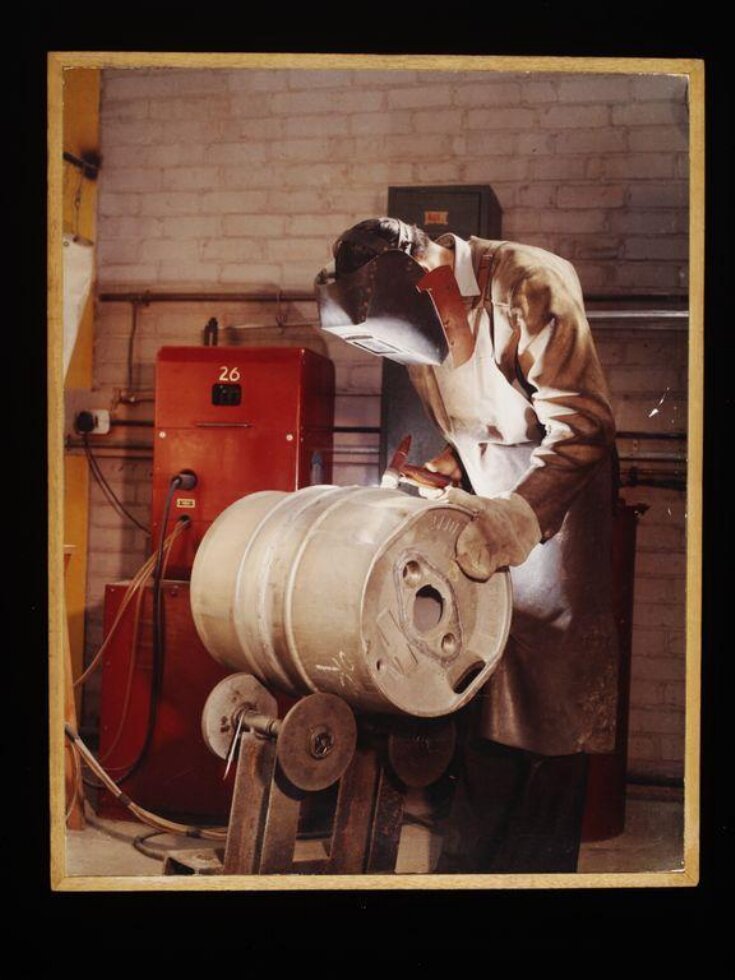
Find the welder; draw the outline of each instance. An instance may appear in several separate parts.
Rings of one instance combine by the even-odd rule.
[[[390,217],[365,220],[343,233],[333,245],[334,261],[317,276],[316,288],[322,327],[362,348],[404,364],[427,413],[446,439],[446,449],[424,466],[451,479],[443,495],[476,515],[457,540],[456,561],[468,577],[484,581],[499,567],[510,565],[515,603],[509,643],[492,679],[464,713],[465,738],[455,791],[437,872],[566,872],[576,870],[584,805],[588,754],[610,752],[614,747],[619,649],[611,597],[611,545],[615,427],[607,387],[585,315],[580,282],[570,262],[535,246],[445,235],[433,241],[421,229]]]

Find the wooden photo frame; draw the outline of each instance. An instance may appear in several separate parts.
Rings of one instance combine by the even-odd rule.
[[[699,834],[704,298],[704,63],[686,59],[436,56],[54,52],[48,56],[49,526],[49,624],[51,887],[57,891],[178,890],[599,888],[695,886],[699,879]],[[63,731],[77,724],[70,677],[80,673],[88,581],[93,583],[98,607],[103,579],[131,573],[140,555],[140,539],[125,542],[127,560],[87,566],[90,477],[84,455],[69,448],[69,419],[84,409],[103,410],[104,393],[126,384],[129,309],[104,313],[118,359],[100,381],[94,371],[94,289],[79,317],[78,339],[64,383],[64,241],[93,242],[105,277],[98,292],[139,292],[138,312],[159,283],[183,292],[191,275],[199,287],[224,294],[207,308],[178,304],[189,330],[216,310],[226,328],[236,330],[243,311],[227,299],[250,266],[255,286],[285,291],[277,315],[288,318],[288,291],[308,290],[338,231],[386,205],[389,185],[491,185],[508,215],[507,236],[565,254],[577,266],[585,291],[600,298],[587,307],[606,354],[628,476],[646,504],[646,468],[660,484],[670,480],[639,555],[638,645],[633,651],[635,752],[641,775],[684,788],[680,859],[670,867],[615,868],[571,874],[299,874],[162,876],[69,873],[65,840],[84,813],[64,786],[79,784],[79,758]],[[375,372],[353,358],[337,366],[344,396],[363,387],[380,409]],[[181,340],[170,314],[141,340],[144,384],[150,388],[154,347]],[[375,479],[378,451],[368,442],[364,455],[344,456],[344,483]],[[619,324],[632,324],[630,294],[662,330],[647,334],[641,356],[631,354],[638,341]],[[91,184],[102,186],[109,172],[115,181],[96,226]],[[292,300],[293,324],[305,330],[314,317],[303,297]],[[100,124],[96,102],[101,72],[109,81],[100,154]],[[287,171],[293,183],[282,205],[274,201],[275,181]],[[227,78],[240,115],[228,114],[219,78]],[[620,300],[617,336],[606,317],[612,295]],[[209,244],[202,246],[189,226],[200,220]],[[375,422],[353,412],[352,426],[375,428]],[[309,136],[309,117],[322,117],[320,133]],[[117,130],[107,151],[104,128]],[[271,321],[256,313],[256,330]],[[209,194],[209,212],[196,201]],[[208,117],[205,93],[214,100]]]

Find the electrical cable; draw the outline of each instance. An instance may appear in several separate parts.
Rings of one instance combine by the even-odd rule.
[[[118,726],[110,743],[103,754],[99,755],[100,762],[105,762],[114,752],[126,727],[132,692],[136,666],[140,620],[140,616],[144,595],[144,586],[138,590],[135,603],[131,641],[129,650],[127,675]],[[112,768],[126,770],[128,766]]]
[[[138,573],[133,581],[129,585],[112,626],[102,646],[85,672],[74,684],[84,682],[99,663],[109,642],[122,619],[125,611],[134,597],[136,601],[125,692],[117,729],[111,743],[100,758],[103,762],[109,757],[117,746],[124,731],[131,699],[134,679],[141,609],[145,586],[151,574],[154,559],[152,555]],[[170,552],[177,538],[189,525],[188,519],[180,519],[166,540],[164,563],[165,570]],[[109,771],[116,772],[125,771],[125,779],[131,770],[132,763],[121,766],[108,767]],[[102,788],[103,784],[92,780],[82,775],[84,785],[96,789]]]
[[[81,438],[82,444],[91,470],[96,481],[102,490],[108,502],[119,515],[125,517],[141,526],[137,520],[125,507],[115,493],[104,475],[97,459],[92,452],[89,442],[87,432],[81,432]]]
[[[145,842],[151,838],[165,833],[160,830],[151,830],[135,837],[132,843],[134,848],[145,856],[153,858],[157,860],[163,861],[166,856],[165,851],[159,851],[146,847]]]
[[[121,621],[128,606],[133,597],[151,575],[153,564],[152,556],[144,564],[129,584],[115,618],[101,646],[85,670],[73,683],[74,687],[83,685],[99,665],[104,654]]]
[[[108,502],[118,515],[129,520],[150,538],[150,528],[141,522],[125,507],[112,489],[101,470],[98,461],[91,451],[86,433],[83,441],[91,471],[96,481],[102,490]]]
[[[165,633],[162,584],[164,565],[164,535],[168,522],[171,505],[175,491],[182,487],[188,488],[196,485],[196,475],[183,470],[171,479],[162,515],[161,529],[153,574],[153,657],[149,708],[145,739],[136,759],[124,774],[116,780],[120,784],[129,779],[139,768],[147,754],[154,736],[158,709],[163,683],[165,652]],[[181,517],[177,523],[190,523],[189,517]]]
[[[145,586],[151,574],[150,570],[148,574],[137,587],[137,596],[126,686],[118,727],[111,742],[100,761],[107,760],[116,747],[124,731],[131,699],[135,670],[140,614]],[[128,779],[139,767],[150,746],[156,724],[158,694],[153,704],[153,691],[151,691],[151,701],[145,739],[133,762],[109,767],[108,771],[121,775],[116,775],[117,782],[121,783]],[[162,578],[164,578],[170,552],[177,538],[190,524],[189,517],[182,517],[178,521],[170,535],[166,538],[163,559]],[[96,788],[101,788],[99,784],[86,779],[84,784]],[[127,592],[124,601],[126,609],[132,598]],[[113,626],[117,626],[122,610],[122,605]],[[154,556],[150,557],[148,564],[154,562]]]
[[[155,556],[151,555],[139,570],[131,581],[126,592],[114,621],[106,637],[97,653],[85,670],[74,682],[74,687],[84,684],[92,672],[97,668],[108,645],[120,623],[129,604],[137,591],[143,587],[143,582],[148,580],[153,570],[155,563]],[[170,549],[176,539],[189,524],[188,520],[181,519],[176,525],[167,539],[166,548]]]
[[[133,358],[134,342],[138,324],[138,302],[133,300],[132,305],[132,324],[128,342],[127,357],[127,390],[129,394],[133,389]]]
[[[140,766],[148,751],[154,735],[163,677],[165,642],[162,595],[162,582],[173,543],[184,528],[190,526],[191,522],[187,516],[180,517],[170,535],[165,537],[173,495],[181,487],[189,488],[196,485],[197,479],[194,473],[183,471],[171,479],[163,511],[160,537],[155,556],[151,556],[138,572],[128,588],[109,633],[90,665],[76,683],[82,683],[99,663],[106,647],[134,595],[138,595],[134,625],[133,646],[128,675],[122,718],[111,747],[104,753],[107,758],[118,742],[123,728],[130,698],[134,668],[137,630],[144,586],[152,572],[153,578],[153,665],[149,708],[145,739],[134,761],[128,767],[113,767],[115,771],[125,768],[124,775],[117,777],[117,783],[121,784],[132,776]],[[104,773],[103,785],[121,800],[125,795],[95,760],[96,766],[91,767],[96,774]],[[88,779],[85,784],[95,786]],[[115,791],[110,789],[110,783],[115,787]]]
[[[95,781],[91,779],[83,773],[82,776],[82,781],[84,785],[90,788],[98,790],[104,788],[104,784],[98,781]]]
[[[167,819],[151,812],[138,805],[122,791],[97,761],[80,737],[69,724],[65,723],[64,729],[66,735],[74,744],[87,765],[98,777],[108,791],[140,821],[162,832],[182,834],[191,837],[220,841],[227,840],[227,827],[207,828],[181,824]]]
[[[140,619],[145,587],[147,580],[141,584],[137,592],[134,613],[125,691],[117,730],[104,754],[99,757],[102,763],[111,756],[117,746],[125,728],[132,694],[137,658],[138,640],[140,625]],[[178,521],[173,531],[166,540],[164,558],[164,577],[169,555],[175,541],[184,529],[189,526],[188,522]],[[112,771],[129,770],[129,765],[112,767]]]
[[[81,763],[76,745],[73,742],[69,747],[71,752],[73,763],[73,782],[71,799],[65,814],[65,824],[67,823],[78,801],[79,797],[78,787],[82,776],[82,768]]]
[[[87,433],[83,433],[82,438],[84,448],[92,474],[98,484],[102,490],[108,502],[119,515],[128,519],[140,529],[150,538],[151,533],[150,528],[143,524],[127,510],[110,486],[103,474],[89,444]]]
[[[165,640],[164,633],[162,584],[164,557],[164,536],[168,521],[170,509],[174,494],[182,482],[180,475],[171,478],[163,510],[161,528],[153,576],[153,658],[149,718],[149,722],[143,749],[132,772],[145,754],[151,742],[163,680],[163,667]]]
[[[160,850],[147,846],[147,841],[156,836],[174,836],[170,831],[156,830],[151,830],[138,835],[132,840],[133,847],[140,853],[147,857],[160,861],[164,861],[170,852],[182,849],[180,841],[169,846],[163,845]]]

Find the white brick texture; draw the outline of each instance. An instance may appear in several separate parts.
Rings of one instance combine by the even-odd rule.
[[[147,219],[200,215],[206,232],[189,231],[194,242],[211,235],[212,218],[299,214],[317,221],[327,212],[359,217],[383,207],[388,184],[490,182],[499,196],[507,230],[532,233],[526,208],[540,209],[537,243],[569,244],[569,258],[583,263],[585,289],[680,289],[685,279],[686,243],[626,242],[627,234],[664,235],[686,227],[686,182],[675,174],[686,174],[686,80],[678,76],[598,75],[518,75],[477,71],[213,70],[150,70],[105,71],[102,109],[104,169],[100,184],[100,238],[134,242],[134,218],[141,218],[140,241],[160,236]],[[130,250],[108,246],[100,274],[120,283],[163,273],[163,265],[145,267]],[[231,262],[204,260],[198,281],[231,282]],[[278,278],[293,284],[295,271],[284,248]],[[604,251],[596,250],[587,237],[607,232]],[[575,210],[597,211],[597,221],[578,221]],[[253,221],[253,238],[265,237]],[[180,281],[175,264],[165,266]]]

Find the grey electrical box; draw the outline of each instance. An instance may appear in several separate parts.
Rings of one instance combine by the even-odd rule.
[[[500,239],[502,214],[499,203],[491,187],[478,185],[390,187],[388,199],[388,215],[419,226],[433,239],[452,232],[462,238],[473,236],[492,239]],[[409,461],[419,465],[436,455],[443,448],[444,442],[441,435],[425,414],[404,366],[383,358],[381,419],[380,467],[382,471],[403,437],[410,433],[413,438]]]
[[[419,226],[433,239],[450,232],[464,238],[474,235],[485,238],[493,238],[500,234],[501,220],[501,211],[499,203],[491,187],[479,185],[440,186],[390,187],[388,198],[388,215]]]

